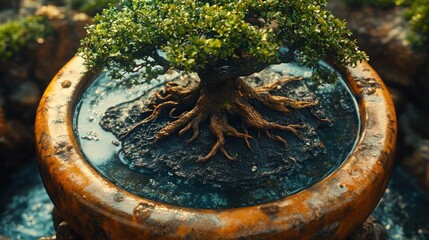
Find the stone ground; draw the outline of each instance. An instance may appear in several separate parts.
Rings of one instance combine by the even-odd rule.
[[[395,104],[398,120],[398,140],[396,161],[407,170],[419,188],[429,194],[429,99],[428,95],[429,89],[429,53],[414,48],[406,41],[406,34],[409,28],[407,22],[403,17],[403,9],[399,7],[384,9],[376,9],[369,7],[357,8],[353,9],[345,5],[343,0],[330,0],[328,5],[335,15],[347,21],[347,26],[354,34],[361,48],[367,52],[370,57],[369,63],[374,67],[388,87]]]
[[[46,87],[57,72],[76,52],[79,45],[79,40],[85,35],[84,26],[91,22],[91,18],[84,14],[72,11],[65,7],[47,6],[42,6],[41,1],[24,0],[20,9],[13,10],[11,9],[0,11],[0,23],[10,19],[33,14],[47,17],[53,27],[53,34],[45,39],[40,39],[35,43],[28,46],[22,54],[0,64],[0,154],[1,158],[0,165],[0,179],[4,178],[5,173],[17,168],[23,162],[34,159],[35,153],[33,138],[33,126],[35,113],[40,98]]]
[[[429,99],[426,94],[429,89],[429,59],[428,54],[414,49],[406,42],[407,23],[402,17],[403,8],[395,8],[384,10],[370,8],[350,9],[340,0],[329,0],[329,6],[338,17],[348,21],[348,26],[354,33],[362,49],[367,51],[371,58],[370,63],[378,72],[388,86],[395,102],[399,123],[397,162],[403,166],[421,189],[429,193]],[[33,124],[35,111],[40,97],[49,82],[55,74],[75,53],[78,47],[78,41],[84,34],[83,26],[91,21],[90,17],[84,14],[73,11],[66,7],[66,0],[22,0],[20,7],[16,4],[9,4],[11,8],[0,10],[0,23],[6,20],[35,13],[39,15],[47,16],[53,25],[55,34],[27,47],[27,51],[23,54],[0,64],[0,181],[4,182],[6,174],[16,168],[23,162],[34,159]],[[373,218],[369,218],[365,223],[350,239],[386,239],[381,226]],[[60,7],[53,6],[41,7],[50,4],[55,4]]]

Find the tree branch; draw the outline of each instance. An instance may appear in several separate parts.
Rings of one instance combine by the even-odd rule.
[[[154,51],[150,56],[152,58],[153,58],[156,63],[162,67],[163,67],[164,71],[166,71],[171,68],[171,66],[169,62],[163,57],[159,55],[158,51]]]

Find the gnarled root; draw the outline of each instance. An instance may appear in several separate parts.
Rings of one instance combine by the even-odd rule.
[[[225,140],[225,136],[230,136],[239,138],[248,139],[253,137],[249,135],[244,133],[239,132],[227,122],[226,114],[219,112],[215,112],[217,113],[213,114],[210,120],[210,129],[212,133],[214,133],[217,138],[217,140],[215,144],[210,151],[206,156],[197,160],[197,162],[203,162],[208,160],[214,156],[219,149],[227,159],[231,160],[235,159],[224,149]]]
[[[238,87],[242,88],[242,91],[246,93],[250,99],[256,99],[267,107],[275,111],[287,113],[289,112],[289,108],[300,109],[309,107],[317,105],[318,101],[311,102],[307,101],[297,101],[297,100],[282,96],[274,96],[269,93],[275,90],[280,86],[286,83],[286,82],[303,80],[303,77],[289,77],[263,86],[255,90],[248,85],[241,79],[237,79],[237,83]]]
[[[170,109],[169,114],[171,118],[179,118],[180,116],[177,117],[173,116],[178,107],[184,108],[189,107],[198,99],[200,91],[200,87],[190,90],[184,88],[176,83],[172,82],[167,82],[165,89],[161,92],[156,92],[152,101],[152,110],[150,110],[151,114],[147,117],[141,121],[133,125],[121,138],[125,137],[136,130],[142,125],[151,121],[158,117],[165,109]]]
[[[295,124],[283,125],[268,121],[261,116],[249,103],[251,99],[255,99],[270,109],[281,112],[289,113],[289,108],[304,108],[317,105],[317,102],[299,101],[282,96],[274,96],[269,93],[276,89],[279,85],[285,83],[280,81],[274,84],[269,84],[255,90],[249,86],[241,79],[235,79],[228,84],[215,88],[208,88],[202,84],[198,87],[192,90],[187,90],[173,83],[168,83],[164,92],[155,94],[156,98],[152,112],[148,117],[133,126],[128,132],[133,131],[140,126],[154,119],[164,111],[170,108],[170,117],[176,108],[183,107],[188,108],[193,105],[192,109],[184,112],[174,120],[170,122],[159,131],[154,138],[154,142],[158,141],[175,133],[183,134],[192,129],[193,133],[188,142],[189,143],[197,139],[200,133],[200,125],[208,119],[210,131],[215,135],[217,140],[207,155],[198,159],[197,162],[203,162],[209,160],[220,151],[227,159],[231,160],[235,159],[225,150],[225,137],[229,136],[243,139],[250,150],[252,149],[249,140],[254,138],[248,134],[247,127],[251,127],[266,133],[269,138],[278,141],[287,146],[286,139],[272,133],[271,130],[279,130],[291,133],[300,139],[305,139],[297,130],[306,127],[303,125]],[[228,114],[239,117],[242,122],[242,128],[243,132],[240,132],[228,123],[227,116]],[[298,78],[291,78],[287,80],[301,80]]]

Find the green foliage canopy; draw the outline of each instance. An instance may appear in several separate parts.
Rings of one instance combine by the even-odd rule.
[[[79,53],[86,61],[87,67],[91,70],[109,69],[113,77],[119,77],[125,73],[141,71],[141,77],[149,80],[171,68],[189,72],[198,72],[204,70],[217,69],[227,66],[240,66],[240,69],[252,69],[248,71],[241,71],[243,76],[262,69],[256,67],[288,61],[297,57],[303,65],[313,68],[319,81],[329,81],[333,79],[332,74],[318,64],[321,59],[328,59],[339,65],[352,65],[366,58],[366,54],[357,48],[355,42],[349,39],[351,34],[345,27],[345,23],[337,19],[326,9],[326,0],[179,0],[122,0],[119,6],[106,9],[94,18],[95,24],[87,27],[88,35],[83,41]]]
[[[398,4],[409,6],[409,8],[405,11],[405,15],[409,20],[410,25],[412,30],[409,34],[409,38],[411,42],[418,46],[429,50],[429,0],[399,0]]]

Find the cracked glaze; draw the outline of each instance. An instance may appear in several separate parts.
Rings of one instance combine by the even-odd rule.
[[[367,63],[361,63],[357,68],[348,68],[343,71],[351,89],[357,98],[361,118],[362,130],[356,148],[342,166],[323,180],[309,188],[293,195],[277,201],[248,207],[220,210],[207,210],[183,208],[155,202],[138,197],[121,189],[100,176],[84,159],[73,133],[72,114],[78,98],[91,81],[91,76],[83,76],[83,60],[75,56],[56,76],[47,89],[40,103],[36,120],[36,138],[40,173],[46,188],[55,206],[70,225],[86,239],[234,239],[240,238],[247,239],[339,239],[344,238],[368,217],[380,199],[386,187],[391,173],[396,141],[396,117],[391,99],[386,88],[378,76]]]

